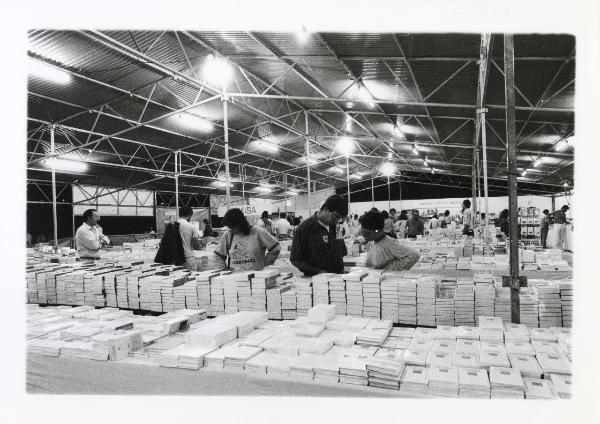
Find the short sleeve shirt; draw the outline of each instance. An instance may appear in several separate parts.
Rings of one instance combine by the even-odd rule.
[[[195,226],[186,220],[181,217],[178,221],[180,234],[182,238],[182,242],[184,253],[186,258],[194,257],[192,245],[192,238],[200,238],[199,233]]]
[[[343,240],[337,237],[338,233],[335,225],[331,226],[328,230],[318,221],[315,214],[300,224],[295,231],[290,258],[291,261],[299,261],[306,262],[327,272],[336,273],[342,273],[344,269],[343,258],[347,253],[346,245]]]
[[[564,224],[566,221],[566,215],[562,210],[558,210],[554,212],[553,211],[554,217],[554,223],[559,224]]]
[[[239,271],[260,270],[265,267],[266,252],[275,248],[279,243],[272,235],[262,228],[251,226],[249,235],[234,235],[232,240],[230,231],[226,231],[220,239],[214,253],[226,259],[229,253],[231,260],[229,265],[232,269]]]
[[[472,229],[474,226],[474,215],[471,209],[465,209],[463,212],[463,225],[469,225]]]

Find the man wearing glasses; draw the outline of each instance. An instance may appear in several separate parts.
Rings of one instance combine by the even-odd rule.
[[[344,273],[343,257],[348,253],[343,239],[338,238],[337,226],[340,219],[345,218],[348,213],[347,199],[339,195],[331,195],[325,202],[319,211],[299,225],[295,230],[290,258],[292,263],[307,276],[311,276],[321,273]]]

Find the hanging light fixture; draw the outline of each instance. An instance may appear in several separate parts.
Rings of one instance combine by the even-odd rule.
[[[44,165],[48,168],[52,169],[53,168],[57,171],[71,172],[76,173],[85,173],[88,169],[88,165],[84,162],[73,160],[68,160],[56,158],[50,158],[43,161]]]
[[[220,85],[224,87],[228,84],[232,76],[233,72],[232,68],[227,59],[220,57],[216,57],[212,54],[209,54],[206,59],[203,70],[207,80]]]
[[[310,33],[305,26],[302,26],[301,30],[299,32],[298,30],[297,36],[299,40],[303,43],[307,42],[310,36]]]
[[[52,66],[42,61],[31,58],[29,60],[29,73],[44,79],[50,81],[60,84],[66,84],[70,83],[72,79],[70,74],[54,66]]]
[[[386,162],[381,165],[380,170],[382,174],[386,176],[390,176],[394,174],[396,170],[396,168],[394,164],[390,162]]]
[[[348,137],[343,137],[338,140],[338,141],[336,145],[336,150],[340,153],[346,156],[348,156],[354,151],[355,145],[353,141]]]

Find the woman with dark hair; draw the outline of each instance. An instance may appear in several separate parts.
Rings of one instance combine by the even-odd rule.
[[[450,211],[448,210],[447,209],[444,213],[443,217],[440,220],[441,228],[447,228],[451,223]]]
[[[218,267],[223,268],[230,268],[236,271],[253,270],[261,270],[266,266],[272,265],[278,257],[280,253],[280,246],[277,240],[270,234],[265,229],[250,225],[240,209],[235,208],[228,210],[223,219],[223,224],[229,228],[221,237],[215,250],[215,261]]]
[[[204,218],[203,221],[204,226],[203,233],[203,238],[211,237],[213,232],[212,226],[209,221],[208,219]]]
[[[405,238],[406,236],[406,231],[408,219],[408,217],[405,210],[402,210],[398,219],[394,225],[394,229],[398,238]]]
[[[368,212],[359,219],[362,229],[362,234],[366,241],[374,241],[373,246],[367,256],[367,266],[378,269],[384,269],[388,271],[408,270],[417,262],[420,256],[419,253],[414,250],[402,245],[396,240],[386,235],[383,231],[384,223],[385,219],[381,213],[373,212]]]

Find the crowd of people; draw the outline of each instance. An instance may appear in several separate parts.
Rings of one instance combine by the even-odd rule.
[[[452,216],[448,210],[441,214],[434,213],[427,223],[418,210],[406,211],[372,209],[361,216],[349,214],[347,199],[339,195],[331,195],[314,215],[305,220],[282,212],[274,222],[266,210],[255,225],[251,225],[240,209],[234,208],[226,212],[222,222],[224,230],[218,240],[214,253],[217,267],[237,270],[259,270],[274,263],[281,253],[280,240],[292,237],[290,262],[306,275],[310,276],[325,272],[340,273],[344,271],[343,257],[348,254],[346,240],[352,238],[368,246],[367,265],[376,269],[395,270],[409,269],[419,260],[419,254],[414,250],[398,242],[399,238],[417,238],[425,235],[426,231],[450,227],[453,221],[463,222],[463,234],[470,236],[478,225],[485,222],[484,213],[479,220],[471,210],[471,203],[467,198],[463,201],[460,215]],[[155,261],[161,263],[180,265],[192,270],[198,268],[193,250],[201,250],[206,246],[207,238],[216,235],[208,219],[203,219],[203,232],[190,222],[194,212],[189,206],[182,206],[179,210],[179,219],[166,225]],[[99,225],[100,217],[96,210],[90,209],[83,213],[83,223],[78,229],[75,236],[76,246],[81,259],[98,259],[102,248],[111,243]],[[556,211],[544,210],[540,223],[541,244],[545,249],[550,225],[555,225],[557,247],[565,248],[568,205]],[[509,213],[506,209],[500,212],[497,223],[502,234],[509,235]]]

